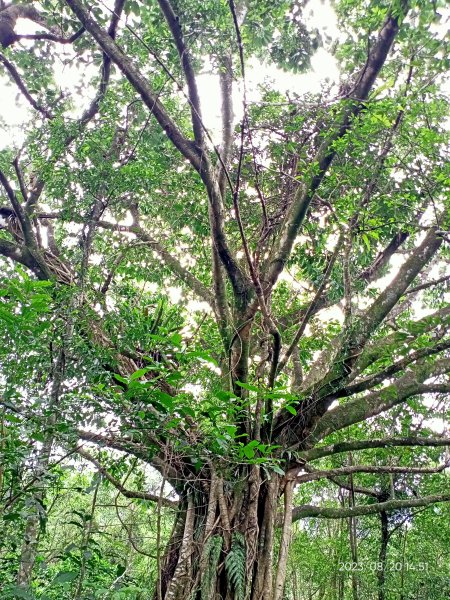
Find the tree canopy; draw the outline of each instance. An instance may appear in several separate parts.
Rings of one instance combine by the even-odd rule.
[[[448,583],[408,570],[411,539],[442,567],[448,532],[447,422],[450,373],[448,101],[448,47],[445,2],[421,0],[292,0],[136,1],[46,0],[0,3],[1,79],[17,91],[21,109],[20,132],[4,114],[0,157],[0,504],[5,534],[0,549],[4,598],[104,598],[268,600],[323,598],[439,598]],[[317,77],[317,92],[309,84],[316,51],[336,62],[340,81]],[[316,26],[320,12],[336,19],[335,31]],[[257,69],[277,74],[255,86],[253,75]],[[220,90],[220,108],[214,106],[210,84]],[[396,555],[401,569],[389,569],[388,556]],[[362,575],[364,561],[377,566]],[[100,537],[107,522],[110,539]]]

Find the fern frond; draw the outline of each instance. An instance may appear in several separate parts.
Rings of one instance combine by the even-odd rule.
[[[216,582],[217,576],[217,569],[223,544],[223,538],[218,535],[212,535],[205,544],[206,568],[202,574],[201,585],[201,600],[209,600],[212,596],[212,592]]]
[[[225,559],[225,568],[228,579],[234,590],[238,599],[239,600],[244,600],[245,592],[246,559],[246,551],[245,538],[241,532],[234,532],[232,538],[230,551]]]

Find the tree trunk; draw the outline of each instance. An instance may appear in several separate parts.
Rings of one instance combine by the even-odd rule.
[[[268,481],[262,481],[259,465],[252,465],[233,483],[223,480],[213,472],[208,486],[191,488],[183,495],[162,563],[155,598],[159,597],[165,600],[272,600],[282,598],[286,573],[286,562],[291,530],[289,509],[292,504],[292,488],[288,486],[285,502],[285,515],[277,561],[274,561],[275,530],[277,515],[278,499],[284,488],[280,479],[276,474]]]
[[[36,490],[32,499],[33,503],[26,521],[25,529],[17,577],[17,585],[25,587],[31,585],[32,574],[38,549],[39,536],[41,528],[40,524],[44,514],[45,484],[43,478],[48,469],[49,459],[53,442],[53,437],[49,436],[43,444],[38,454],[36,461],[36,467],[34,477],[36,481],[35,488]]]
[[[378,583],[378,600],[385,600],[386,596],[385,593],[386,571],[386,567],[387,551],[389,539],[389,533],[388,528],[389,522],[387,513],[383,511],[380,514],[381,532],[380,549],[378,562],[380,567],[377,571]]]
[[[50,430],[46,432],[42,447],[37,451],[36,465],[33,477],[35,482],[32,507],[26,521],[25,531],[17,577],[17,585],[26,587],[31,584],[32,574],[38,550],[38,546],[41,523],[45,515],[44,506],[46,490],[45,476],[48,471],[50,457],[54,441],[52,428],[56,420],[56,409],[58,404],[65,368],[65,359],[64,346],[60,347],[53,368],[49,407],[52,412],[48,422]],[[69,320],[66,330],[67,337],[69,337],[72,325]]]
[[[352,592],[353,600],[359,600],[359,583],[357,573],[358,558],[357,539],[357,525],[356,518],[350,516],[348,521],[349,531],[349,539],[351,551],[352,561],[356,568],[351,570],[352,584]],[[349,479],[350,488],[349,495],[349,507],[355,507],[355,497],[353,485],[353,476],[350,474]],[[349,465],[353,465],[352,453],[349,453]]]

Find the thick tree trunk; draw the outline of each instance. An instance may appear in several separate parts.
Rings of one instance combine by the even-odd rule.
[[[286,573],[286,560],[291,530],[290,511],[285,512],[280,548],[275,547],[275,531],[279,496],[283,490],[280,478],[276,475],[269,481],[263,481],[258,466],[252,465],[237,480],[237,484],[225,481],[213,472],[208,486],[188,490],[181,501],[182,506],[176,517],[174,527],[163,558],[155,599],[174,600],[273,600],[282,598]],[[287,491],[285,504],[288,508],[293,503],[290,487]]]

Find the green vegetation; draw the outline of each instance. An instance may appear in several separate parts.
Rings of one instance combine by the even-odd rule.
[[[55,600],[441,600],[450,597],[449,433],[450,353],[448,98],[448,6],[438,0],[292,0],[136,1],[32,0],[0,4],[1,84],[18,92],[21,124],[18,132],[13,115],[3,114],[0,167],[0,598]],[[311,72],[316,50],[339,70],[339,82]],[[256,86],[256,70],[278,75]],[[336,28],[318,28],[320,14],[337,23]],[[220,107],[213,106],[213,85],[220,89]],[[25,22],[35,33],[21,34]]]

